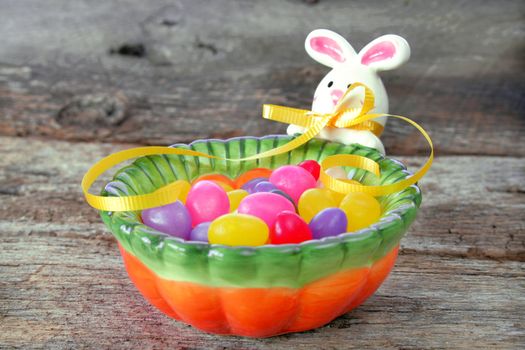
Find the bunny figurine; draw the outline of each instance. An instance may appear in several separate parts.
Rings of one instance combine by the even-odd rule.
[[[359,82],[368,86],[373,91],[375,98],[375,106],[369,113],[388,113],[388,99],[387,94],[378,72],[397,68],[406,62],[410,55],[410,48],[406,40],[399,36],[390,34],[379,37],[368,44],[357,54],[350,44],[340,35],[332,31],[324,29],[318,29],[311,32],[306,38],[305,47],[308,54],[316,61],[333,69],[322,79],[315,92],[312,107],[313,112],[324,114],[333,112],[334,108],[350,85],[355,82]],[[384,146],[378,137],[370,131],[325,127],[317,137],[346,144],[357,143],[374,148],[385,154]],[[358,107],[363,104],[363,89],[356,89],[345,98],[340,104],[347,107]],[[286,131],[290,135],[303,132],[305,128],[295,125],[290,125]],[[374,120],[384,126],[386,122],[387,117],[381,117]]]

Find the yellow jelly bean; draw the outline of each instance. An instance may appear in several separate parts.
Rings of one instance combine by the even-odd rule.
[[[368,194],[360,192],[346,194],[339,207],[346,213],[348,221],[347,230],[351,232],[359,230],[369,226],[379,220],[381,213],[381,207],[376,198]]]
[[[332,207],[337,207],[337,203],[333,196],[328,189],[320,188],[314,188],[306,191],[302,194],[299,200],[298,207],[298,211],[301,217],[308,223],[318,213],[324,209]]]
[[[248,195],[250,194],[246,191],[242,189],[237,189],[227,192],[227,193],[230,203],[230,212],[234,212],[238,207],[242,199]]]
[[[228,184],[220,181],[214,181],[216,184],[223,188],[225,192],[229,192],[233,190],[234,190],[234,188]]]
[[[189,192],[191,188],[191,184],[187,181],[184,181],[184,186],[180,193],[179,197],[178,199],[184,203],[186,202],[186,199]]]
[[[346,194],[330,190],[329,191],[330,193],[336,202],[338,206],[346,195]],[[348,183],[360,185],[361,183],[357,181],[348,179],[350,180],[343,180]]]
[[[341,202],[343,198],[344,198],[346,194],[338,192],[333,191],[331,190],[327,190],[335,202],[337,207]]]
[[[210,244],[222,244],[232,246],[256,246],[263,245],[268,241],[269,235],[269,230],[265,222],[257,217],[245,214],[226,214],[214,220],[210,225],[208,232],[208,239]]]

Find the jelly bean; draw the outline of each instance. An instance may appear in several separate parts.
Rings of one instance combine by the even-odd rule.
[[[336,198],[338,203],[340,204],[342,200],[346,195],[346,194],[338,192],[332,191],[332,195]],[[349,179],[347,180],[345,180],[345,182],[350,184],[361,185],[361,183],[355,180]]]
[[[339,204],[345,196],[346,194],[330,190],[331,189],[328,189],[333,198],[336,201],[337,207]],[[345,181],[346,183],[359,184],[357,185],[361,184],[357,181],[353,180],[347,180],[340,178],[340,179]],[[325,187],[319,180],[318,183],[318,188],[325,188]]]
[[[184,203],[186,202],[187,196],[191,188],[191,186],[189,182],[181,180],[182,184],[182,188],[178,198],[178,200],[182,201]]]
[[[266,178],[255,178],[251,180],[242,185],[242,187],[241,188],[251,194],[251,193],[255,193],[255,187],[258,183],[269,180]]]
[[[208,241],[208,233],[211,222],[203,222],[194,227],[191,231],[190,236],[190,240],[195,241],[209,242]]]
[[[191,189],[187,196],[186,205],[192,217],[192,225],[195,226],[203,222],[211,221],[220,216],[229,213],[230,206],[228,197],[225,191],[218,185],[212,181],[204,180],[195,184]]]
[[[188,239],[191,229],[191,217],[188,210],[181,201],[177,200],[176,202],[162,206],[143,210],[141,214],[143,223],[148,226],[172,236]]]
[[[235,184],[231,179],[224,175],[220,174],[207,174],[199,177],[195,180],[193,181],[193,185],[194,185],[199,182],[205,180],[212,181],[216,183],[220,186],[227,192],[231,191],[235,188]]]
[[[230,204],[230,212],[234,212],[238,207],[243,198],[244,198],[250,194],[246,191],[242,189],[238,189],[228,192],[227,194]]]
[[[319,178],[320,172],[320,164],[314,160],[306,160],[297,165],[311,173],[313,177],[317,180]]]
[[[324,209],[331,207],[336,207],[337,203],[330,191],[326,189],[317,188],[313,188],[305,191],[301,196],[299,200],[298,207],[298,211],[301,216],[306,222],[310,222],[310,221],[316,214]]]
[[[290,196],[281,190],[277,189],[274,190],[271,190],[270,193],[274,193],[280,195],[284,197],[291,202],[294,206],[297,212],[297,208],[296,204]]]
[[[238,213],[253,215],[263,220],[267,224],[269,228],[273,228],[277,215],[283,211],[296,211],[293,205],[289,200],[278,194],[266,192],[260,192],[249,195],[242,200],[238,208]]]
[[[262,181],[258,183],[257,183],[254,188],[254,192],[271,192],[272,190],[276,190],[277,188],[275,185],[268,181]]]
[[[257,246],[265,244],[267,242],[269,235],[269,230],[264,221],[257,217],[244,214],[228,214],[220,217],[213,221],[210,226],[208,232],[208,239],[211,244],[222,244],[232,246]]]
[[[339,206],[339,205],[344,197],[346,196],[346,194],[334,191],[327,189],[332,197],[336,204],[335,206]]]
[[[225,183],[217,181],[213,181],[217,184],[226,192],[230,192],[231,191],[235,189],[231,186]]]
[[[347,218],[345,212],[338,208],[326,208],[318,213],[310,222],[309,226],[312,233],[314,239],[318,239],[326,237],[333,236],[346,232],[347,232]]]
[[[275,224],[270,234],[270,243],[277,244],[298,243],[312,239],[312,234],[308,225],[301,217],[294,212],[286,211],[282,211],[276,218]]]
[[[256,178],[263,178],[267,179],[271,176],[272,170],[265,168],[256,168],[247,171],[238,177],[235,181],[236,188],[242,188],[244,184]]]
[[[316,187],[316,180],[308,171],[301,167],[293,165],[286,165],[274,170],[269,180],[278,188],[289,194],[296,203],[304,191],[308,189]]]
[[[346,214],[348,221],[347,230],[350,232],[356,231],[366,227],[378,221],[381,214],[381,207],[376,198],[368,194],[360,192],[356,192],[347,194],[342,201],[339,206]]]

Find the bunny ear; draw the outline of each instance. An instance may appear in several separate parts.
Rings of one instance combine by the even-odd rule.
[[[340,35],[332,31],[324,29],[318,29],[311,32],[307,37],[305,43],[305,48],[307,52],[312,58],[320,63],[329,67],[333,67],[346,61],[350,58],[356,56],[356,52],[348,42]]]
[[[410,56],[410,47],[406,40],[400,36],[389,34],[380,37],[374,40],[367,45],[359,52],[358,56],[361,63],[374,69],[377,71],[390,70],[397,68],[406,62]]]

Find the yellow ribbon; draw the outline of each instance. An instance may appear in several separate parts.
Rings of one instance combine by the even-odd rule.
[[[150,194],[116,197],[99,196],[89,193],[89,189],[99,176],[114,166],[127,160],[147,155],[172,154],[210,158],[228,161],[246,161],[269,157],[288,152],[304,144],[316,136],[325,127],[349,128],[360,130],[368,130],[378,135],[383,131],[382,125],[371,120],[378,117],[385,116],[401,119],[416,127],[423,135],[429,143],[431,152],[429,157],[421,169],[408,178],[389,185],[373,186],[359,185],[348,181],[334,178],[327,174],[326,170],[335,166],[348,166],[364,169],[380,177],[380,165],[371,159],[356,155],[335,155],[327,157],[320,163],[321,167],[320,178],[325,187],[340,193],[363,192],[376,196],[381,196],[401,191],[421,179],[431,166],[433,159],[433,147],[431,139],[424,129],[415,122],[403,116],[384,114],[367,114],[374,106],[374,97],[372,92],[366,85],[359,83],[354,83],[348,89],[334,109],[335,113],[325,114],[317,114],[307,110],[271,105],[263,105],[263,118],[290,124],[300,125],[306,128],[303,134],[281,146],[249,157],[233,159],[219,157],[196,151],[166,147],[141,147],[117,152],[106,157],[92,166],[84,176],[81,185],[86,201],[94,208],[106,211],[128,211],[141,210],[164,205],[175,202],[184,186],[180,180],[167,185]],[[360,87],[364,88],[365,97],[361,108],[343,108],[342,103],[351,91]]]

